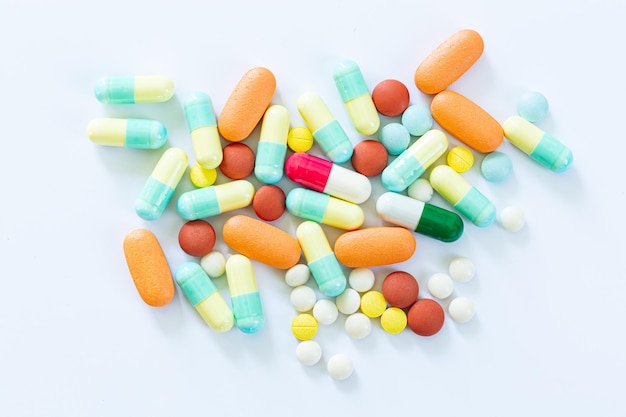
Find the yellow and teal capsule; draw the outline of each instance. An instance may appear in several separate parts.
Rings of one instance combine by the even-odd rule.
[[[353,147],[351,142],[346,133],[339,123],[332,114],[321,97],[315,93],[309,92],[301,95],[298,100],[297,105],[298,110],[319,146],[326,156],[334,162],[340,164],[349,160],[353,153]]]
[[[169,78],[161,76],[114,76],[101,78],[97,83],[94,90],[96,98],[101,102],[107,104],[125,104],[165,102],[172,98],[174,91],[174,84]]]
[[[433,188],[447,200],[457,210],[478,227],[486,227],[493,223],[496,217],[496,208],[482,193],[468,182],[458,173],[450,167],[446,165],[441,165],[434,168],[430,175],[430,182]]]
[[[339,199],[323,193],[303,188],[294,188],[288,194],[286,198],[286,207],[291,214],[298,217],[346,230],[351,230],[358,229],[363,224],[364,218],[364,212],[358,205]]]
[[[197,189],[181,194],[177,202],[177,209],[182,218],[189,220],[194,220],[217,215],[226,212],[245,207],[251,204],[255,191],[254,186],[249,182],[245,180],[237,180],[221,184]]]
[[[234,316],[236,326],[245,333],[254,333],[260,330],[264,323],[264,316],[260,296],[258,290],[252,263],[246,256],[238,254],[234,254],[226,261],[226,274]]]
[[[191,136],[194,153],[197,163],[203,167],[209,169],[215,169],[221,164],[223,157],[223,153],[212,102],[209,96],[202,92],[194,92],[187,100],[184,105],[185,114]]]
[[[371,95],[361,71],[357,63],[351,60],[343,60],[336,65],[333,72],[333,77],[337,88],[344,103],[355,129],[363,135],[367,136],[372,135],[378,131],[380,124],[380,119]]]
[[[197,311],[208,325],[214,330],[220,332],[225,332],[231,329],[234,323],[234,318],[233,313],[228,305],[217,289],[213,282],[200,265],[194,262],[186,262],[177,269],[175,277],[177,283],[183,292],[188,301]]]
[[[139,119],[103,118],[99,118],[91,121],[87,128],[88,137],[95,143],[101,145],[145,149],[157,149],[163,146],[167,139],[167,132],[165,126],[160,122],[155,120]]]
[[[170,148],[162,155],[145,184],[135,203],[135,210],[140,217],[146,220],[154,220],[160,217],[173,194],[175,189],[184,173],[188,165],[188,159],[186,154],[182,149],[176,148]]]
[[[528,155],[535,161],[557,173],[563,172],[567,170],[573,161],[573,155],[572,151],[555,138],[542,130],[530,122],[519,116],[512,116],[506,120],[502,126],[503,128],[505,137],[514,145]]]
[[[287,147],[287,140],[289,132],[290,117],[287,109],[280,105],[272,105],[266,111],[263,118],[259,140],[257,147],[254,171],[256,178],[260,181],[267,184],[276,184],[283,176],[283,170]]]
[[[424,173],[426,169],[432,165],[436,160],[446,152],[448,145],[448,140],[445,134],[439,130],[433,129],[428,131],[395,159],[384,169],[381,175],[382,184],[390,191],[397,192],[402,192],[412,183]]]
[[[305,221],[298,226],[296,232],[297,239],[302,249],[310,271],[319,288],[320,292],[329,297],[339,296],[345,290],[347,283],[347,279],[334,253],[322,228],[318,223],[311,221]]]

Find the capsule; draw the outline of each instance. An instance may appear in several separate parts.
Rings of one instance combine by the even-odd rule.
[[[202,92],[194,92],[187,100],[184,105],[185,114],[192,141],[196,161],[203,167],[209,169],[214,169],[218,167],[222,161],[223,156],[222,149],[212,102],[209,96]]]
[[[231,302],[236,326],[245,333],[254,333],[260,330],[264,323],[264,317],[259,293],[252,264],[248,258],[240,254],[234,254],[226,261],[226,274],[230,295]]]
[[[331,247],[323,230],[319,224],[312,221],[305,221],[298,226],[296,232],[296,236],[301,247],[310,270],[322,294],[331,297],[337,296],[343,292],[347,284],[347,280],[343,271]]]
[[[135,210],[140,217],[146,220],[154,220],[160,217],[173,194],[175,189],[184,173],[188,165],[188,159],[186,154],[181,148],[170,148],[162,155],[145,184],[135,203]]]
[[[370,197],[372,189],[370,181],[366,176],[332,163],[333,162],[305,153],[293,153],[287,160],[285,164],[286,173],[289,179],[299,184],[316,191],[331,195],[338,198],[357,204],[363,203]]]
[[[101,102],[107,104],[125,104],[165,102],[172,98],[174,91],[174,84],[169,78],[161,76],[114,76],[101,78],[97,83],[94,90],[96,98]]]
[[[266,111],[263,117],[259,141],[257,147],[254,172],[257,179],[262,182],[268,184],[273,184],[279,181],[283,176],[283,169],[287,147],[287,140],[290,120],[288,110],[284,107],[280,105],[272,105]]]
[[[217,289],[213,282],[199,264],[192,262],[186,262],[178,268],[175,278],[177,283],[183,292],[188,301],[197,311],[208,325],[214,330],[220,332],[225,332],[231,329],[234,323],[233,313],[228,305]]]
[[[465,180],[462,176],[447,165],[440,165],[433,169],[430,176],[430,180],[432,187],[448,201],[456,209],[478,227],[486,227],[494,222],[496,215],[496,208],[488,199],[473,186]]]
[[[404,227],[408,229],[444,242],[452,242],[458,240],[462,235],[464,228],[463,220],[455,213],[428,203],[423,202],[401,194],[388,192],[381,195],[378,199],[376,205],[376,210],[379,216],[384,220],[390,223]]]
[[[358,228],[363,224],[364,218],[364,212],[358,205],[332,197],[326,194],[303,188],[294,188],[288,194],[286,200],[286,205],[288,210],[292,215],[313,221],[346,230],[353,230]]]
[[[356,130],[363,135],[367,136],[372,135],[377,132],[380,125],[380,119],[369,90],[359,67],[353,60],[343,60],[336,65],[333,74],[333,78],[353,124]]]
[[[237,180],[226,183],[193,190],[181,194],[177,202],[177,209],[182,218],[188,220],[194,220],[217,215],[250,205],[255,192],[254,186],[249,182],[245,180]]]
[[[160,122],[155,120],[139,119],[99,118],[91,121],[87,128],[88,137],[95,143],[100,145],[144,149],[157,149],[163,146],[167,139],[167,132],[165,126]]]
[[[441,130],[432,129],[427,132],[407,149],[403,152],[391,163],[382,171],[382,183],[389,191],[402,192],[419,177],[441,156],[446,152],[448,145],[448,140],[445,134]]]
[[[503,126],[505,137],[514,145],[531,157],[535,161],[557,173],[563,172],[567,170],[573,161],[573,155],[570,149],[568,148],[551,135],[545,132],[530,122],[518,116],[512,116],[505,121]]]
[[[335,163],[343,163],[347,161],[351,158],[353,151],[353,146],[345,131],[334,117],[321,97],[315,93],[309,92],[301,95],[298,100],[297,105],[298,110],[315,139],[326,156]]]

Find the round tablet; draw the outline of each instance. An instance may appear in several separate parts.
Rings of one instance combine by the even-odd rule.
[[[353,370],[353,364],[351,358],[344,354],[337,354],[332,356],[329,360],[327,364],[327,370],[334,379],[341,380],[348,378],[352,374]]]
[[[387,165],[388,159],[387,151],[383,144],[374,140],[363,140],[354,147],[351,162],[354,169],[361,174],[368,177],[372,177],[380,174]]]
[[[226,261],[225,257],[221,252],[217,251],[212,251],[202,257],[200,261],[201,266],[210,278],[217,278],[222,276],[225,272],[225,267]]]
[[[310,287],[302,285],[294,288],[291,292],[290,299],[292,304],[297,311],[302,312],[306,312],[311,310],[315,304],[317,300],[317,298],[314,290]]]
[[[310,340],[305,340],[300,342],[299,342],[296,348],[296,356],[300,363],[306,366],[312,366],[318,363],[322,355],[322,351],[320,345],[316,341]]]
[[[500,211],[499,216],[499,222],[504,229],[510,232],[516,232],[520,230],[524,227],[525,223],[525,217],[523,211],[519,207],[515,206],[508,206]]]
[[[273,185],[263,185],[255,192],[252,203],[254,211],[259,218],[266,221],[273,221],[279,218],[284,213],[286,206],[286,197],[284,192],[280,187]]]
[[[430,183],[427,179],[423,178],[419,178],[415,181],[408,187],[407,192],[410,197],[423,202],[428,202],[432,197],[434,191]]]
[[[387,302],[393,307],[404,308],[411,306],[417,299],[419,291],[419,286],[417,280],[409,273],[402,271],[396,271],[387,275],[384,279],[382,285],[382,293]]]
[[[468,171],[473,165],[474,161],[474,157],[472,153],[468,148],[461,146],[454,146],[448,153],[446,159],[447,164],[457,172],[462,173]]]
[[[179,245],[184,252],[192,256],[202,257],[210,252],[214,247],[216,240],[216,235],[212,226],[207,222],[203,220],[193,220],[185,223],[179,231],[178,237]]]
[[[413,304],[409,310],[407,315],[408,325],[414,333],[423,336],[430,336],[439,332],[443,325],[444,321],[444,312],[441,306],[436,301],[429,299],[420,299]]]
[[[401,122],[412,136],[421,136],[433,127],[433,119],[429,107],[419,104],[413,104],[404,111],[402,115]]]
[[[365,268],[354,268],[350,273],[348,278],[350,287],[359,292],[365,292],[370,290],[374,285],[375,281],[375,277],[374,273],[371,269]]]
[[[450,262],[449,267],[449,275],[453,280],[461,283],[470,281],[474,277],[475,273],[475,266],[472,260],[468,258],[464,257],[456,257]]]
[[[306,152],[312,147],[314,140],[311,131],[307,128],[303,126],[298,126],[289,130],[287,140],[287,144],[290,149],[295,152]]]
[[[310,314],[306,313],[301,313],[294,318],[292,322],[292,332],[297,339],[302,340],[309,340],[313,338],[317,332],[318,328],[318,324],[316,319]]]
[[[362,295],[361,300],[360,307],[362,312],[368,317],[373,318],[380,317],[385,310],[387,306],[387,302],[384,296],[381,292],[370,290]]]
[[[453,320],[457,322],[462,323],[466,322],[472,319],[475,313],[474,306],[472,302],[468,299],[464,297],[458,297],[453,299],[450,303],[448,307],[448,312],[450,316]]]
[[[346,288],[343,293],[337,296],[335,301],[339,311],[344,314],[348,315],[354,313],[359,309],[360,305],[360,297],[359,293],[355,290],[350,288]]]
[[[538,122],[544,119],[547,114],[549,107],[548,101],[544,95],[536,91],[531,91],[523,94],[519,99],[517,105],[518,114],[523,118],[534,123]]]
[[[408,89],[402,82],[392,79],[388,79],[377,84],[372,91],[372,99],[377,110],[377,111],[385,116],[392,117],[401,115],[406,109],[409,103],[410,98]]]
[[[190,179],[193,185],[199,188],[202,188],[210,186],[214,184],[216,180],[217,176],[217,171],[211,168],[211,169],[203,167],[197,163],[190,169]]]
[[[444,299],[450,296],[454,289],[454,285],[452,280],[450,276],[444,273],[434,273],[428,280],[427,286],[430,293],[435,297],[440,299]]]
[[[251,174],[254,168],[255,156],[250,147],[242,143],[231,143],[223,148],[223,159],[219,167],[222,174],[231,179],[236,180],[245,178]]]
[[[481,171],[485,179],[491,182],[501,182],[509,178],[512,172],[512,161],[507,155],[501,152],[495,151],[485,156],[481,164]]]
[[[370,334],[371,330],[371,319],[364,314],[359,312],[360,313],[354,313],[348,316],[345,321],[344,325],[345,329],[349,336],[355,339],[362,339],[366,337]]]
[[[338,309],[335,303],[327,299],[319,299],[313,307],[313,316],[317,319],[318,323],[324,325],[328,325],[333,323],[337,320],[338,316]]]
[[[379,137],[380,142],[382,143],[389,155],[398,155],[408,148],[410,140],[410,135],[407,129],[401,123],[389,123],[380,130]]]
[[[297,287],[305,284],[309,280],[310,276],[310,270],[306,264],[298,264],[288,269],[285,274],[285,281],[289,286],[293,287]]]
[[[399,333],[405,329],[407,324],[407,318],[406,314],[402,309],[395,307],[390,307],[381,315],[380,320],[382,328],[387,332],[391,334],[395,334]]]

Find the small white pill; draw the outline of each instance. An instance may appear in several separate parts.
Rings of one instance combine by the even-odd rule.
[[[357,339],[362,339],[366,337],[370,334],[371,330],[371,319],[363,313],[355,313],[348,316],[345,321],[345,330],[352,338]]]
[[[427,179],[423,178],[419,178],[411,184],[408,188],[407,192],[409,197],[413,198],[420,201],[427,202],[432,198],[433,194],[433,189],[430,183]]]
[[[217,278],[221,276],[225,273],[225,269],[226,261],[225,256],[221,252],[217,251],[212,251],[202,257],[200,261],[200,265],[210,278]]]
[[[452,280],[450,276],[444,273],[435,273],[428,279],[427,285],[429,292],[435,297],[440,299],[444,299],[450,296],[454,289],[454,285]]]
[[[449,274],[451,278],[455,281],[460,282],[468,282],[474,277],[475,273],[475,267],[473,262],[469,258],[463,257],[458,257],[453,259],[449,265]]]
[[[371,269],[365,268],[356,268],[351,271],[349,275],[349,283],[350,287],[359,292],[365,292],[370,290],[374,285],[375,281],[375,277],[374,273]]]
[[[346,288],[343,293],[336,297],[335,301],[338,309],[342,313],[348,315],[356,312],[360,307],[360,297],[359,293],[355,290],[351,288]]]
[[[351,358],[344,354],[334,354],[328,361],[327,366],[327,370],[334,379],[341,380],[348,378],[352,374],[353,370],[353,364]]]
[[[291,302],[295,309],[299,312],[306,312],[311,310],[317,301],[317,297],[314,290],[310,287],[304,285],[296,287],[292,291],[290,297]]]
[[[337,320],[338,316],[338,309],[335,303],[327,299],[319,299],[315,304],[313,308],[313,316],[317,319],[318,323],[324,325],[328,325],[333,323]]]
[[[451,301],[448,307],[448,311],[452,319],[457,322],[462,323],[466,322],[472,319],[475,312],[473,303],[468,299],[464,297],[457,297]]]
[[[515,206],[508,206],[501,211],[499,215],[499,221],[502,227],[506,230],[510,232],[516,232],[520,230],[524,227],[525,223],[525,217],[523,211],[519,207]]]
[[[310,340],[306,340],[299,343],[296,348],[296,356],[300,363],[306,366],[311,366],[317,364],[321,358],[322,352],[320,345],[316,341]]]
[[[291,268],[286,271],[285,276],[285,281],[289,286],[294,287],[300,286],[306,284],[310,277],[310,270],[306,264],[297,264]]]

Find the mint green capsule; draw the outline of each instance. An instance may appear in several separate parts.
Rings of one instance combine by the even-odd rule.
[[[260,330],[264,323],[264,316],[259,292],[257,288],[256,280],[252,263],[246,256],[239,254],[234,254],[226,261],[226,276],[230,293],[230,297],[236,326],[243,332],[248,334],[255,333]]]
[[[290,118],[288,111],[285,107],[278,105],[272,105],[266,111],[263,118],[259,140],[256,153],[256,157],[254,171],[256,178],[260,181],[267,184],[273,184],[279,181],[283,176],[283,170],[287,147],[287,139],[289,131]]]
[[[215,116],[211,99],[207,94],[200,92],[194,92],[187,100],[184,105],[185,113],[192,141],[196,161],[203,167],[209,169],[215,169],[221,164],[223,157],[223,153]]]
[[[186,192],[180,195],[177,204],[177,209],[182,218],[188,220],[194,220],[213,216],[250,205],[255,192],[254,186],[249,182],[245,180],[237,180],[222,184],[202,188]]]
[[[364,213],[360,206],[356,204],[336,198],[326,194],[303,188],[294,188],[288,194],[286,198],[286,207],[291,214],[298,217],[346,230],[353,230],[358,228],[363,224],[364,218]]]
[[[167,139],[167,132],[165,126],[160,122],[155,120],[137,119],[99,118],[91,121],[87,128],[88,137],[95,143],[101,145],[145,149],[157,149],[163,146]]]
[[[123,104],[146,103],[164,102],[170,99],[174,93],[174,84],[169,78],[161,76],[115,76],[101,78],[96,84],[94,91],[96,98],[101,102],[107,104]]]

